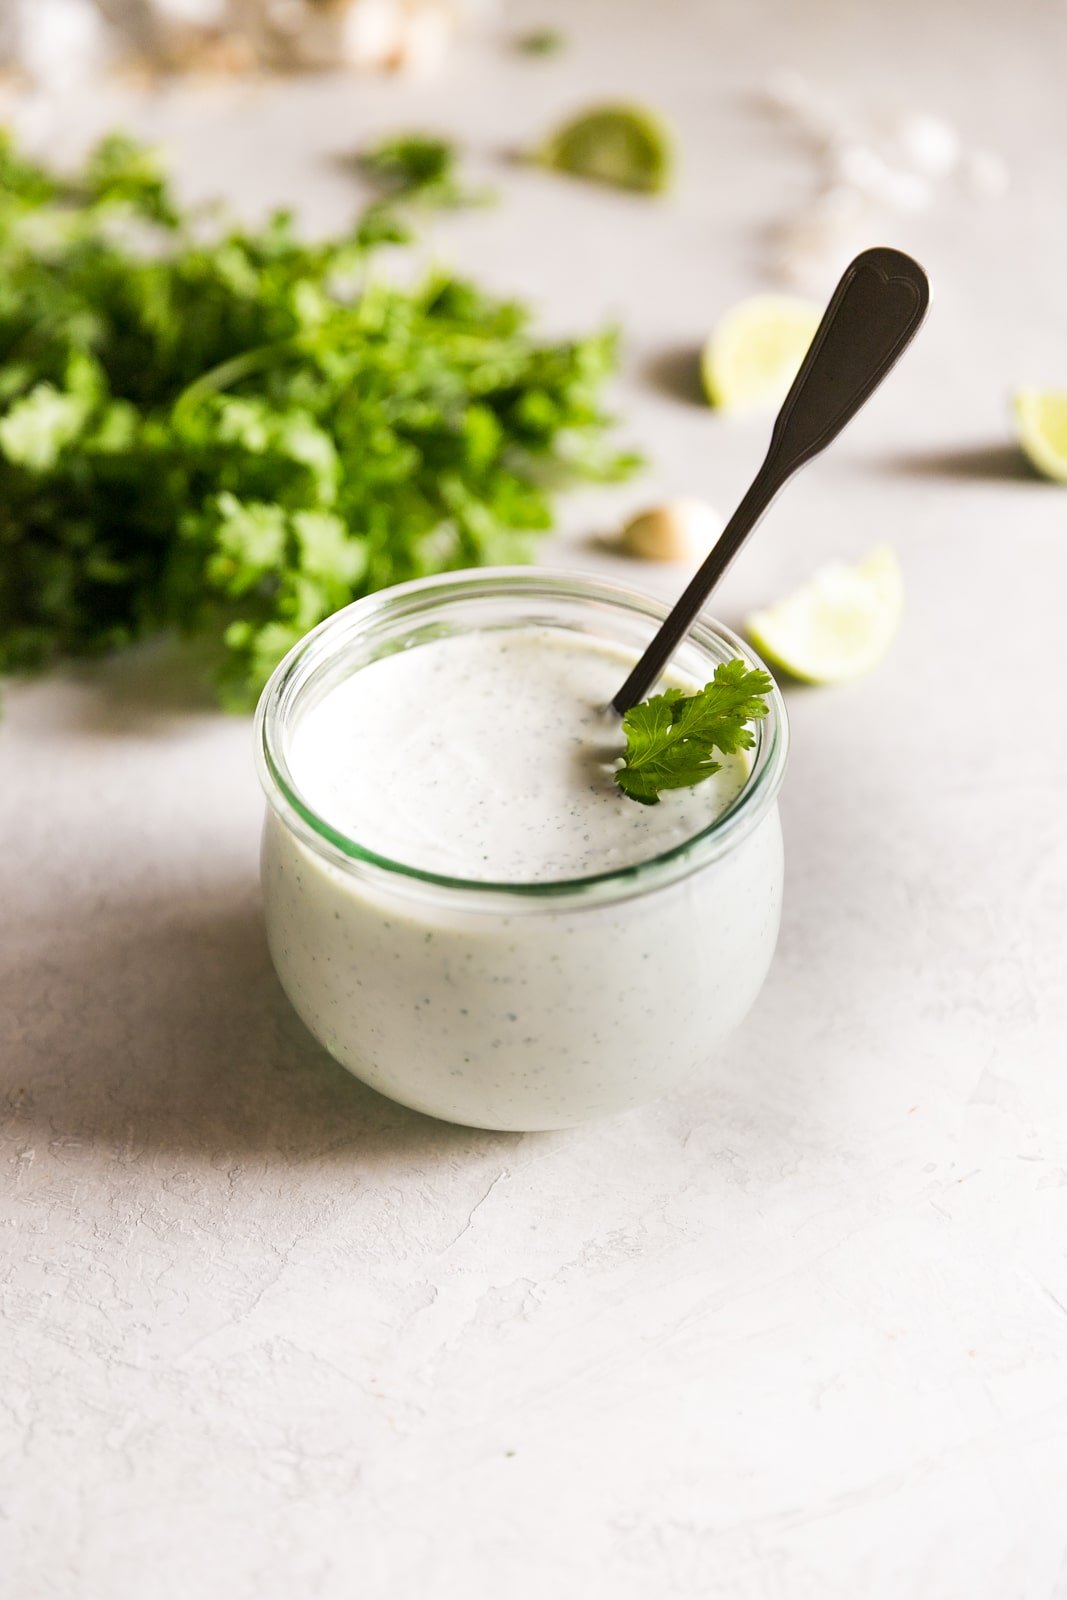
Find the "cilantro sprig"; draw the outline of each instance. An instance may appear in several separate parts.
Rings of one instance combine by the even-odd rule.
[[[456,149],[449,141],[430,135],[411,133],[385,139],[360,154],[356,163],[364,176],[378,187],[387,202],[412,201],[445,209],[450,209],[489,203],[494,197],[490,190],[474,190],[464,187],[457,174],[458,160]]]
[[[752,747],[756,740],[749,724],[767,715],[768,707],[765,698],[774,685],[768,673],[748,667],[742,659],[734,659],[717,667],[711,681],[700,691],[688,695],[674,687],[629,709],[622,719],[627,742],[624,763],[615,773],[615,781],[628,797],[643,804],[655,804],[664,790],[688,787],[704,781],[722,768],[712,753],[732,754]]]
[[[284,212],[251,229],[183,209],[151,154],[122,136],[104,141],[80,172],[62,177],[30,159],[0,133],[0,672],[40,666],[62,656],[100,653],[166,629],[198,635],[222,655],[220,691],[227,704],[248,705],[287,648],[334,609],[383,586],[438,571],[527,558],[535,535],[552,524],[553,489],[578,477],[622,476],[636,459],[604,448],[603,386],[616,358],[611,334],[549,343],[533,333],[527,309],[448,274],[435,273],[413,287],[390,284],[374,266],[378,246],[405,242],[406,228],[380,199],[338,237],[307,243]],[[448,160],[423,150],[418,181],[440,200],[452,173]]]

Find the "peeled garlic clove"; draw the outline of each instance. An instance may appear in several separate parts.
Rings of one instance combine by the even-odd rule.
[[[839,110],[801,74],[788,69],[771,75],[764,86],[762,97],[763,104],[780,119],[791,124],[801,134],[816,144],[830,142],[842,132],[844,121]]]
[[[915,174],[934,180],[949,176],[958,167],[961,156],[961,142],[956,129],[946,119],[924,112],[907,112],[898,116],[892,129],[893,143],[903,159]]]
[[[724,519],[706,501],[684,497],[672,500],[638,514],[623,527],[619,543],[625,553],[643,559],[670,562],[692,562],[703,559],[724,529]]]
[[[401,46],[404,17],[397,0],[349,0],[340,24],[340,52],[343,60],[355,67],[380,67],[393,62]]]
[[[107,61],[111,42],[104,19],[90,0],[38,0],[34,6],[24,5],[14,37],[18,66],[42,89],[54,94],[72,90],[100,71]]]
[[[849,142],[836,146],[831,155],[831,164],[836,185],[850,186],[863,196],[892,210],[906,212],[923,210],[931,203],[933,191],[927,179],[891,164],[872,146]]]
[[[409,11],[403,23],[394,62],[398,69],[413,76],[428,77],[435,75],[443,66],[454,25],[448,14],[438,6],[421,5]]]

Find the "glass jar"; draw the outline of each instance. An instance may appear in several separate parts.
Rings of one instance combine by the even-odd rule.
[[[357,601],[315,628],[279,665],[262,695],[256,719],[257,762],[267,804],[262,853],[262,884],[269,946],[280,980],[304,1023],[338,1061],[367,1084],[407,1106],[453,1122],[502,1130],[556,1129],[642,1103],[694,1075],[752,1006],[767,974],[779,927],[784,857],[776,801],[788,753],[785,709],[777,687],[759,724],[748,779],[734,803],[696,836],[636,865],[568,881],[528,884],[469,882],[383,858],[333,827],[308,804],[287,762],[292,733],[304,712],[340,681],[379,657],[460,631],[541,626],[576,631],[639,655],[662,621],[667,608],[654,599],[591,577],[524,568],[463,572],[417,580]],[[700,620],[678,650],[673,663],[687,679],[705,683],[719,663],[739,655],[758,665],[747,646],[719,623]]]

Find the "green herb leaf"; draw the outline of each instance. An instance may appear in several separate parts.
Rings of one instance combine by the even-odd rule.
[[[413,201],[446,209],[487,203],[493,198],[489,191],[476,191],[463,188],[457,177],[458,160],[455,147],[447,140],[421,134],[408,134],[384,140],[358,156],[358,165],[363,174],[379,187],[388,201]]]
[[[551,28],[542,28],[520,35],[516,41],[516,47],[523,53],[535,56],[549,56],[557,54],[566,47],[566,37],[561,31]]]
[[[711,681],[701,691],[688,696],[675,687],[629,709],[622,719],[627,742],[624,764],[616,771],[615,781],[627,796],[643,804],[657,804],[661,791],[698,784],[720,770],[721,764],[713,759],[714,750],[728,755],[752,747],[755,741],[749,723],[767,715],[766,696],[774,686],[768,673],[750,668],[739,658],[718,666]]]

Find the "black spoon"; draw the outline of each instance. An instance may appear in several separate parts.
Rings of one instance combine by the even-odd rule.
[[[768,453],[759,471],[716,544],[611,702],[620,715],[645,698],[695,619],[707,598],[783,485],[806,462],[826,448],[871,395],[901,355],[923,321],[929,301],[929,282],[922,268],[910,256],[885,246],[861,252],[850,264],[838,284],[776,420]]]

